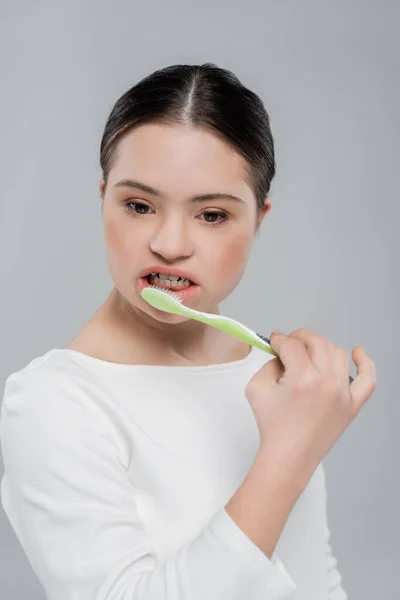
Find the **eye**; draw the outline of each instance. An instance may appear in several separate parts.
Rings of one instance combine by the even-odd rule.
[[[207,216],[211,215],[215,215],[221,219],[222,220],[216,221],[211,221],[211,222],[206,220],[206,222],[214,226],[220,225],[221,224],[228,220],[229,217],[226,213],[214,211],[207,211],[209,212],[204,212],[203,215]]]
[[[125,203],[125,208],[126,206],[129,212],[135,214],[133,215],[137,215],[148,214],[140,212],[140,213],[135,212],[132,206],[138,206],[146,208],[150,208],[148,205],[140,202],[136,202],[128,201],[130,202]]]
[[[228,213],[217,211],[206,211],[202,213],[206,218],[205,222],[213,226],[217,226],[222,224],[229,219]],[[146,209],[150,208],[146,203],[129,201],[124,204],[130,214],[134,216],[144,216],[149,213],[143,212],[138,212],[132,207],[140,207]],[[220,219],[211,221],[206,219],[211,215],[219,218]]]

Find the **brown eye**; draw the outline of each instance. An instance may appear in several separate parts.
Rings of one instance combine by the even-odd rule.
[[[216,220],[210,221],[206,219],[206,222],[212,225],[216,226],[222,224],[229,219],[228,215],[225,213],[214,211],[209,211],[202,214],[206,216],[207,217],[213,215],[219,217],[219,219],[217,222]]]
[[[146,214],[148,213],[139,212],[139,213],[135,211],[132,207],[135,206],[143,207],[149,209],[149,206],[143,203],[137,202],[131,202],[131,201],[125,204],[125,205],[131,213],[136,214],[143,215],[141,214]]]

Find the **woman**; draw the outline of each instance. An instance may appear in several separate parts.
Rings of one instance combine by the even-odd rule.
[[[115,105],[107,121],[101,145],[101,206],[109,269],[115,285],[103,305],[64,348],[54,348],[7,378],[2,409],[1,438],[5,468],[1,491],[3,507],[30,562],[50,600],[210,600],[275,599],[346,600],[329,542],[323,458],[357,412],[349,404],[347,352],[303,328],[287,336],[275,334],[270,339],[279,359],[199,322],[156,310],[144,301],[139,292],[147,282],[172,288],[194,286],[188,306],[218,315],[220,303],[234,290],[243,276],[255,236],[272,205],[268,196],[275,171],[274,145],[267,113],[260,99],[232,74],[211,64],[172,66],[153,73],[126,92]],[[352,385],[360,407],[374,389],[374,364],[358,347],[352,355],[360,373]],[[185,277],[179,284],[173,274]]]

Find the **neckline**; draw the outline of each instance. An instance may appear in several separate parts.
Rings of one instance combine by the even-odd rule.
[[[140,364],[132,364],[116,363],[97,358],[76,350],[65,348],[54,348],[47,353],[47,357],[55,354],[69,356],[97,367],[103,370],[105,369],[125,371],[148,370],[167,370],[176,372],[191,373],[205,373],[235,369],[246,366],[256,354],[254,346],[250,346],[250,351],[243,359],[222,363],[206,365],[162,365]]]

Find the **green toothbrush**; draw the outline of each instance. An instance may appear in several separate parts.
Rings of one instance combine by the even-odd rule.
[[[231,335],[245,342],[263,350],[275,356],[278,356],[266,339],[261,337],[256,333],[244,325],[228,317],[206,313],[192,309],[182,304],[182,300],[179,295],[170,290],[163,289],[157,286],[150,285],[141,290],[141,296],[152,306],[162,311],[187,317],[207,324]]]
[[[171,290],[167,290],[153,285],[151,285],[141,290],[141,296],[152,306],[162,311],[188,317],[200,321],[227,333],[245,342],[263,350],[275,356],[278,356],[269,343],[268,339],[261,336],[237,321],[228,317],[201,312],[183,305],[180,296]],[[355,380],[350,374],[349,381],[350,384]]]

